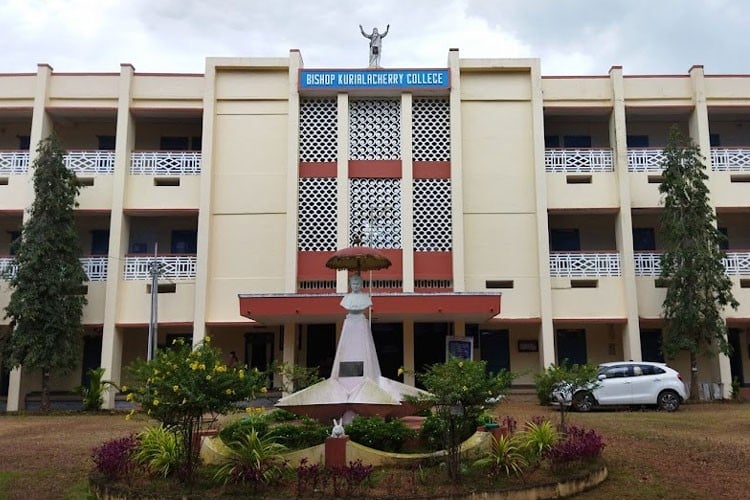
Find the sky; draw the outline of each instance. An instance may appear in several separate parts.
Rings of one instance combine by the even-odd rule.
[[[204,73],[206,57],[287,57],[291,48],[300,49],[305,68],[359,68],[368,66],[368,41],[360,34],[360,23],[368,34],[377,26],[380,32],[391,26],[383,42],[381,64],[387,68],[446,67],[449,48],[458,48],[461,58],[540,58],[542,75],[605,75],[613,65],[621,65],[625,74],[686,74],[692,65],[703,65],[707,74],[750,74],[750,2],[743,0],[249,0],[0,0],[0,73],[34,73],[40,63],[50,64],[56,72],[119,72],[121,63],[131,63],[137,72],[180,73]]]

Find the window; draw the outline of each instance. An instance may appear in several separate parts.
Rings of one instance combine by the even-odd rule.
[[[635,227],[632,229],[633,239],[633,251],[653,251],[656,249],[655,242],[655,235],[654,228],[647,227],[645,228],[639,228]]]
[[[544,136],[545,146],[547,148],[559,148],[560,146],[560,140],[559,136]]]
[[[197,253],[197,230],[172,230],[171,247],[171,253],[176,254],[193,254]]]
[[[563,137],[563,147],[570,148],[592,148],[592,143],[591,136],[585,135],[567,135]]]
[[[160,138],[160,149],[167,151],[185,151],[189,149],[189,137],[176,137],[164,136]]]
[[[723,236],[719,243],[719,246],[721,250],[725,251],[729,250],[729,241],[728,228],[726,227],[718,227],[718,230]]]
[[[646,135],[626,135],[626,143],[628,148],[642,148],[649,147],[649,137]]]
[[[550,251],[580,251],[580,238],[579,231],[576,227],[569,229],[550,229]]]
[[[711,147],[718,147],[721,145],[720,136],[719,134],[709,134],[710,146]]]
[[[601,373],[607,378],[622,378],[630,376],[630,371],[629,366],[625,365],[617,365],[615,366],[606,367]]]
[[[108,255],[109,235],[109,230],[104,229],[100,230],[91,230],[91,255]]]
[[[115,136],[105,135],[97,135],[98,145],[98,150],[115,150]]]
[[[30,136],[17,136],[18,140],[18,145],[19,143],[18,149],[23,150],[29,150],[30,148]]]

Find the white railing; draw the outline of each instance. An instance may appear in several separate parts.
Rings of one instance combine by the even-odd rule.
[[[550,276],[555,277],[565,277],[618,276],[621,274],[620,269],[620,257],[618,253],[593,252],[554,252],[550,254]]]
[[[107,275],[108,261],[107,256],[92,256],[80,258],[80,261],[87,275],[89,281],[106,281]],[[15,276],[17,269],[17,264],[14,257],[0,257],[0,279],[6,279]],[[5,273],[7,269],[8,274]]]
[[[566,172],[570,173],[581,172],[610,172],[614,170],[613,155],[611,149],[603,149],[585,148],[581,149],[561,148],[547,148],[545,151],[545,170],[548,172]]]
[[[108,256],[88,256],[80,259],[86,273],[89,281],[107,281],[108,261]]]
[[[134,151],[131,155],[131,166],[130,173],[136,175],[162,175],[169,176],[192,175],[200,175],[201,167],[201,151]]]
[[[635,267],[634,271],[636,276],[660,276],[661,272],[661,267],[662,253],[650,252],[634,252],[635,263]]]
[[[0,174],[24,174],[28,171],[29,161],[29,151],[0,151]]]
[[[715,147],[711,149],[712,171],[727,171],[731,172],[742,171],[750,171],[750,148],[737,148]]]
[[[84,151],[69,151],[64,154],[63,159],[65,165],[68,169],[77,174],[110,174],[114,172],[115,158],[115,152],[110,150],[88,150]]]
[[[651,252],[635,252],[635,276],[661,276],[661,262],[663,253]],[[750,252],[726,252],[726,256],[722,260],[727,275],[750,275]]]
[[[185,280],[194,279],[196,275],[196,255],[180,255],[166,256],[162,255],[156,257],[160,267],[158,277],[171,280]],[[125,261],[123,278],[126,280],[146,280],[151,279],[151,263],[154,258],[153,256],[126,256]]]
[[[627,152],[628,164],[628,171],[633,172],[656,172],[660,173],[663,171],[664,151],[662,148],[629,148]]]
[[[726,252],[726,256],[723,260],[723,262],[727,275],[750,275],[750,252]]]

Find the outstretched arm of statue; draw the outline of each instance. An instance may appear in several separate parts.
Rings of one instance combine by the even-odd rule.
[[[361,33],[364,37],[369,38],[370,38],[370,35],[366,34],[363,29],[362,25],[361,24],[359,25]]]
[[[388,33],[390,25],[388,24],[386,29],[385,32],[381,34],[381,38],[384,38]]]

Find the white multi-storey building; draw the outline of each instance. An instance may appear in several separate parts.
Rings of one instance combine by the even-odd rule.
[[[53,378],[53,390],[66,391],[79,384],[88,367],[105,366],[108,380],[122,381],[126,364],[146,355],[150,306],[150,265],[156,250],[163,269],[158,288],[158,341],[161,347],[180,335],[198,342],[208,334],[226,353],[234,349],[247,364],[266,369],[274,359],[329,369],[344,313],[337,304],[346,287],[346,275],[323,265],[333,252],[359,239],[389,256],[394,265],[365,277],[373,289],[372,329],[384,375],[394,378],[403,366],[407,383],[414,383],[413,371],[445,358],[447,336],[473,338],[473,354],[494,369],[505,368],[523,374],[515,383],[532,384],[533,374],[562,359],[593,363],[625,359],[660,359],[662,289],[658,279],[662,242],[659,234],[661,155],[670,125],[677,124],[703,151],[719,228],[728,235],[726,266],[741,308],[726,312],[734,354],[701,363],[700,380],[727,395],[733,377],[750,384],[750,223],[750,75],[706,75],[699,65],[682,75],[625,76],[619,66],[602,76],[542,77],[537,59],[462,59],[451,49],[444,69],[305,69],[298,50],[282,58],[208,58],[204,74],[142,74],[126,63],[114,74],[61,74],[42,64],[35,74],[0,74],[0,267],[14,265],[9,243],[17,237],[33,195],[31,184],[36,143],[52,133],[60,137],[68,152],[65,160],[83,182],[77,218],[88,281],[85,314],[86,335],[80,368],[69,376]],[[21,409],[41,385],[38,374],[5,367],[0,388],[9,410]],[[0,308],[9,300],[8,282],[0,282]],[[687,355],[670,362],[684,373],[689,371]]]

